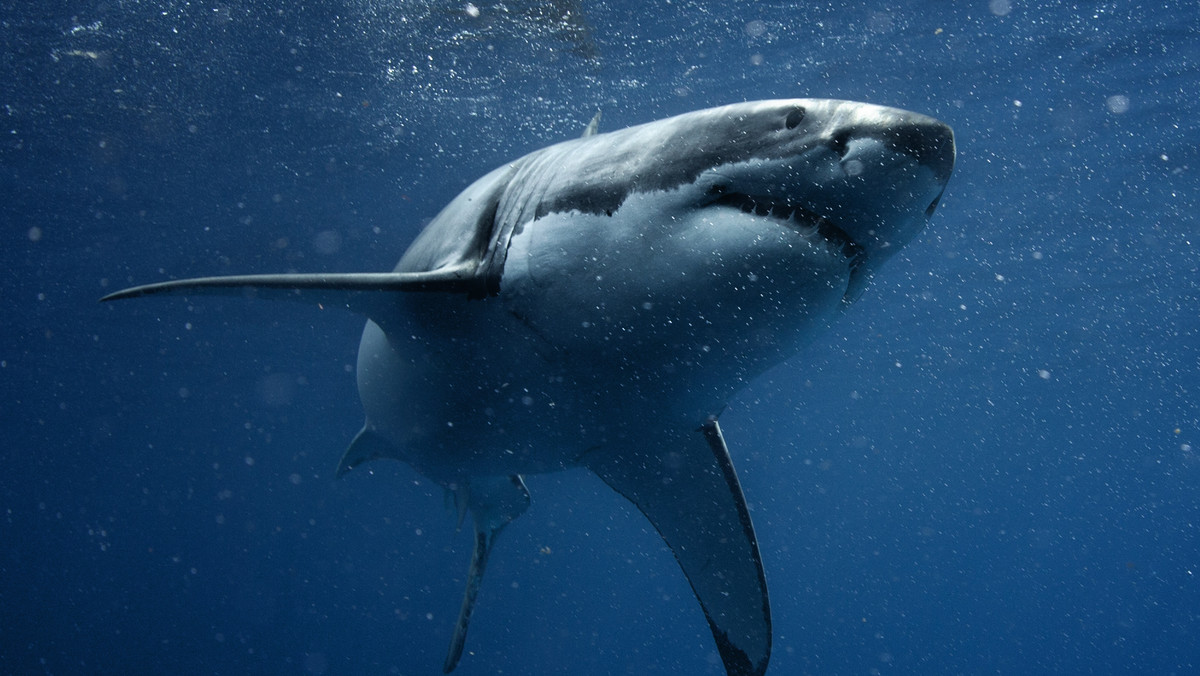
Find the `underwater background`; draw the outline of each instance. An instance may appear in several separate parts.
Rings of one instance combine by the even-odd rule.
[[[15,674],[438,674],[456,616],[472,543],[443,504],[442,490],[400,463],[376,462],[335,481],[336,460],[362,423],[353,372],[362,319],[340,311],[245,299],[165,298],[99,305],[98,297],[127,285],[211,274],[390,270],[424,223],[474,178],[531,150],[578,135],[597,110],[604,131],[729,102],[782,97],[849,98],[905,108],[944,119],[957,131],[958,166],[931,225],[877,275],[870,289],[830,333],[741,392],[720,418],[755,521],[774,609],[773,674],[1189,674],[1200,668],[1200,3],[943,1],[807,2],[511,0],[507,2],[94,0],[0,5],[0,672]],[[527,477],[534,504],[497,542],[458,674],[724,674],[710,631],[672,555],[638,511],[585,470]]]

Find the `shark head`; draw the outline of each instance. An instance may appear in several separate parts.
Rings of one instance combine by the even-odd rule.
[[[677,401],[680,415],[712,414],[748,378],[790,355],[861,294],[873,272],[920,232],[935,210],[954,165],[955,148],[951,129],[935,119],[905,111],[855,102],[803,99],[747,103],[694,112],[654,123],[553,146],[518,161],[495,204],[496,231],[509,233],[498,278],[499,293],[535,334],[564,351],[597,365],[597,377],[611,382],[614,367],[636,354],[636,384],[655,402],[677,396],[670,387],[680,384],[688,393]]]
[[[856,300],[874,270],[920,232],[936,208],[954,165],[955,150],[952,132],[945,124],[923,115],[866,104],[834,101],[804,101],[774,102],[766,106],[747,104],[746,118],[753,121],[742,133],[760,135],[762,146],[748,157],[720,159],[702,173],[695,182],[679,190],[697,203],[700,216],[734,229],[745,219],[767,219],[811,242],[823,242],[828,253],[847,262],[848,274],[844,301]]]
[[[702,210],[726,207],[792,224],[798,231],[815,233],[853,251],[849,258],[879,261],[914,237],[932,213],[953,169],[955,152],[952,130],[942,122],[920,114],[858,102],[800,99],[745,103],[698,111],[608,134],[563,143],[527,157],[513,179],[497,216],[522,223],[557,212],[614,213],[634,194],[677,192],[677,201],[663,208]]]

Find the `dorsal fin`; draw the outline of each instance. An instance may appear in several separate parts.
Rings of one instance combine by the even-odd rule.
[[[599,110],[589,122],[581,136],[581,138],[588,138],[597,135],[599,132],[599,125],[601,117],[601,113]]]

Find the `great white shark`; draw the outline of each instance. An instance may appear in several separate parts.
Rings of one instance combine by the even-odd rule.
[[[521,475],[584,466],[639,508],[671,548],[704,611],[728,675],[762,675],[768,666],[772,637],[768,591],[752,521],[717,419],[729,398],[749,381],[794,353],[856,300],[874,271],[920,232],[936,209],[955,163],[952,129],[933,118],[897,109],[849,101],[797,99],[751,102],[701,110],[607,134],[589,127],[583,137],[538,150],[486,174],[453,199],[420,234],[390,273],[245,275],[169,281],[118,291],[104,301],[158,294],[247,294],[346,307],[366,317],[356,375],[366,423],[340,461],[338,476],[373,458],[397,458],[453,493],[461,521],[469,512],[476,533],[467,584],[444,672],[459,662],[482,576],[496,537],[531,501]]]

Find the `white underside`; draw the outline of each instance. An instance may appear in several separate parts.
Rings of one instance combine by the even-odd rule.
[[[631,197],[617,215],[556,214],[532,222],[512,238],[499,297],[476,302],[414,293],[402,299],[412,326],[389,339],[372,323],[364,333],[359,360],[360,389],[369,422],[397,445],[399,457],[446,484],[468,475],[549,472],[573,465],[583,452],[614,443],[625,444],[683,426],[691,429],[720,411],[726,399],[753,377],[789,355],[839,311],[850,273],[845,258],[821,239],[794,231],[768,218],[750,217],[729,207],[695,211],[655,221],[652,214],[662,214],[662,194]]]

